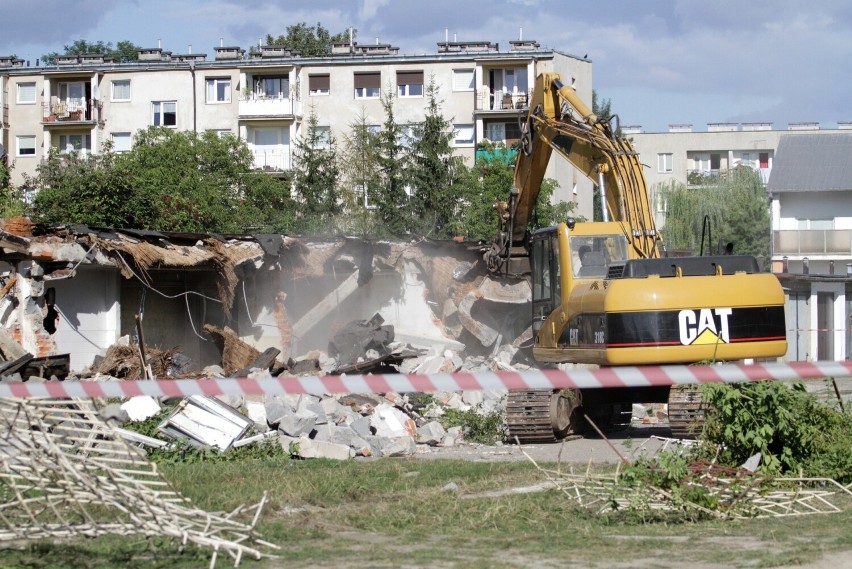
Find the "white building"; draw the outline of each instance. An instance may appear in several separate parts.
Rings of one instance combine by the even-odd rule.
[[[442,114],[454,124],[455,152],[472,164],[478,142],[485,140],[510,146],[520,138],[518,115],[525,111],[536,75],[556,71],[576,87],[582,100],[592,103],[592,62],[554,50],[542,50],[536,41],[511,41],[508,51],[491,42],[440,42],[434,55],[401,55],[398,48],[386,44],[360,45],[356,43],[335,45],[331,57],[304,58],[282,46],[263,46],[249,54],[239,47],[217,46],[212,62],[203,54],[174,55],[160,47],[140,50],[137,63],[114,63],[98,55],[60,56],[54,66],[28,67],[13,57],[0,57],[0,87],[3,109],[0,140],[7,150],[14,184],[21,185],[50,151],[99,152],[104,142],[111,141],[116,152],[130,150],[135,132],[154,124],[180,130],[229,132],[245,140],[254,153],[256,168],[275,173],[290,169],[294,142],[299,137],[307,116],[315,111],[321,128],[340,141],[361,115],[378,129],[386,119],[380,96],[389,91],[395,93],[394,112],[396,121],[402,125],[422,122],[427,107],[426,90],[431,81],[437,86]],[[578,202],[577,213],[592,217],[592,183],[563,160],[553,160],[546,175],[560,182],[555,200]]]
[[[828,136],[806,135],[782,135],[776,154],[777,160],[767,187],[771,200],[773,240],[772,266],[788,293],[789,360],[845,360],[852,354],[852,133],[838,134]]]

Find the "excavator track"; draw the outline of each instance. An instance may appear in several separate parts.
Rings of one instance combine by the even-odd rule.
[[[706,417],[706,403],[703,399],[700,388],[696,386],[677,386],[671,388],[668,404],[668,416],[673,438],[693,439],[698,438],[702,433]]]
[[[518,440],[522,443],[542,443],[553,442],[569,433],[571,429],[571,419],[578,400],[576,394],[569,390],[555,391],[551,389],[531,389],[527,390],[509,392],[506,407],[507,436],[510,441]]]

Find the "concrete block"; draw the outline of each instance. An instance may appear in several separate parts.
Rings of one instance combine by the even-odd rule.
[[[296,437],[309,434],[314,430],[316,423],[316,416],[311,413],[303,411],[296,411],[285,414],[278,423],[278,430],[290,436]]]
[[[351,430],[361,437],[366,437],[372,435],[371,422],[369,418],[361,415],[354,415],[352,420],[350,422],[346,423]]]
[[[257,431],[261,432],[265,432],[269,430],[269,426],[267,422],[268,418],[266,410],[266,403],[259,399],[247,399],[245,402],[246,414],[252,421]]]
[[[365,456],[371,456],[372,452],[370,443],[349,428],[345,427],[334,427],[331,432],[331,438],[330,442],[347,446],[353,450],[356,455]]]
[[[409,436],[403,436],[401,437],[376,437],[370,441],[371,445],[374,450],[378,447],[379,452],[378,456],[391,457],[397,457],[410,456],[415,454],[417,447],[414,438]]]
[[[370,418],[371,427],[375,429],[378,436],[387,437],[399,437],[406,436],[413,437],[416,433],[416,425],[413,420],[401,411],[390,405],[385,403],[376,407]]]
[[[320,400],[320,405],[327,418],[333,422],[337,423],[343,414],[344,410],[349,410],[349,408],[340,404],[336,398],[332,397],[327,397]]]
[[[437,445],[443,440],[446,435],[446,431],[440,423],[436,421],[432,421],[422,426],[417,428],[416,442],[420,444]]]
[[[320,397],[309,395],[301,395],[296,406],[296,412],[310,413],[315,416],[315,424],[324,424],[329,422],[328,418],[320,402]]]
[[[298,456],[305,458],[321,458],[337,460],[346,460],[355,456],[354,450],[345,445],[330,442],[313,440],[303,437],[298,440]]]
[[[278,424],[283,417],[293,413],[293,409],[286,405],[279,398],[275,398],[265,402],[263,405],[263,410],[265,417],[265,422],[271,426]]]

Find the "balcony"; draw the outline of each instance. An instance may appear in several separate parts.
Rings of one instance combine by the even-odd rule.
[[[733,170],[724,169],[700,170],[687,170],[687,187],[693,187],[711,186],[718,184],[728,178],[738,167],[749,167],[747,166],[738,166]],[[762,183],[764,188],[768,182],[772,168],[752,168],[759,174]]]
[[[781,255],[796,256],[830,256],[847,258],[852,256],[852,229],[842,229],[840,230],[783,230],[773,231],[773,252],[775,256]]]
[[[253,169],[268,172],[283,172],[290,169],[290,156],[289,152],[283,151],[275,151],[253,150]]]
[[[238,103],[238,110],[240,119],[288,118],[292,118],[296,115],[301,113],[301,108],[300,101],[294,98],[272,97],[260,96],[251,92],[251,94],[241,96]]]
[[[52,98],[52,102],[43,104],[42,124],[47,126],[54,125],[92,125],[97,121],[103,121],[101,101],[86,99],[60,99]]]
[[[475,105],[475,110],[480,111],[516,111],[528,108],[528,102],[531,97],[531,93],[519,92],[508,92],[500,90],[492,92],[485,86],[476,92]]]

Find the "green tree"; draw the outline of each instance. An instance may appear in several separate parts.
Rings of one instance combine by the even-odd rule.
[[[16,216],[24,213],[25,207],[25,203],[21,195],[20,190],[14,187],[11,183],[11,173],[12,167],[8,165],[8,162],[4,147],[0,143],[0,218],[4,218]]]
[[[366,113],[362,110],[349,126],[349,132],[345,136],[341,159],[342,178],[346,188],[341,192],[344,200],[344,208],[349,214],[345,218],[344,230],[365,236],[380,234],[373,212],[381,183],[381,176],[378,158],[378,134],[369,123]]]
[[[460,204],[459,214],[450,225],[453,235],[461,235],[470,240],[486,241],[491,239],[500,226],[494,204],[507,199],[509,189],[513,185],[514,165],[497,156],[477,160],[474,166],[462,172],[457,186]],[[550,226],[565,220],[570,214],[574,206],[573,202],[563,202],[553,205],[551,199],[558,185],[555,180],[545,179],[542,183],[536,205],[535,212],[530,224],[529,230]]]
[[[338,182],[340,175],[339,160],[336,148],[336,142],[330,131],[319,127],[317,113],[313,108],[308,117],[303,136],[297,141],[294,151],[293,173],[294,191],[300,203],[300,231],[308,233],[323,233],[332,229],[336,221],[336,217],[342,210],[342,203],[338,191]]]
[[[110,57],[121,63],[128,62],[137,61],[140,47],[127,40],[117,42],[114,48],[112,42],[96,41],[98,42],[89,42],[80,38],[71,44],[64,46],[64,53],[52,52],[42,56],[43,62],[50,65],[55,64],[56,58],[60,55],[69,55],[102,54],[106,57]]]
[[[134,175],[127,160],[111,151],[110,145],[106,145],[103,152],[87,155],[77,153],[61,154],[55,149],[51,150],[46,160],[37,167],[37,173],[31,184],[38,190],[33,201],[31,216],[34,220],[50,224],[80,223],[96,227],[138,227],[134,199]]]
[[[320,22],[313,26],[309,26],[305,21],[286,27],[286,34],[275,37],[268,33],[266,37],[267,45],[285,46],[292,50],[299,52],[302,57],[330,56],[332,43],[341,43],[349,41],[349,30],[332,35]],[[353,30],[353,37],[357,31]]]
[[[32,185],[38,189],[31,212],[34,219],[50,224],[79,223],[103,227],[118,227],[173,231],[244,233],[250,231],[287,231],[292,224],[293,207],[288,182],[252,171],[252,155],[244,142],[231,136],[221,138],[215,133],[176,132],[161,126],[137,132],[133,149],[129,153],[115,154],[108,143],[99,153],[90,155],[50,153],[45,163],[39,166]]]
[[[395,236],[403,236],[409,234],[413,225],[407,189],[410,183],[408,166],[409,158],[408,151],[403,142],[406,135],[403,128],[396,120],[394,112],[394,92],[390,90],[382,95],[381,103],[385,112],[385,120],[377,138],[377,161],[381,178],[376,197],[376,214],[383,233]]]
[[[414,141],[411,148],[411,163],[412,209],[420,234],[440,238],[452,236],[449,225],[456,215],[457,201],[454,189],[462,161],[461,157],[454,156],[451,144],[453,139],[453,123],[442,116],[438,99],[438,89],[433,78],[427,88],[427,106],[425,120],[414,128]]]
[[[672,182],[655,186],[653,193],[660,195],[666,205],[666,221],[664,235],[667,248],[691,250],[697,254],[701,252],[701,238],[704,228],[705,216],[709,223],[710,235],[705,235],[704,252],[721,252],[727,242],[733,243],[735,253],[768,258],[771,223],[768,199],[758,172],[746,167],[738,167],[703,187],[689,188],[681,183]]]

